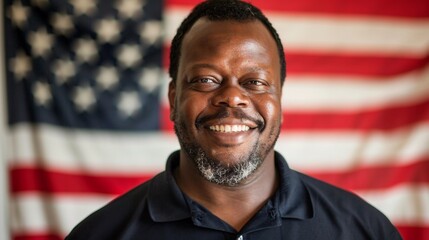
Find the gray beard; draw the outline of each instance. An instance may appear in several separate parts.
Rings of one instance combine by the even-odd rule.
[[[186,135],[186,127],[179,122],[175,122],[174,128],[182,148],[195,165],[203,177],[210,182],[220,185],[233,187],[238,185],[254,173],[263,162],[264,157],[273,146],[267,146],[266,144],[256,143],[252,148],[252,150],[248,156],[243,156],[237,163],[225,165],[217,159],[208,157],[207,154],[201,146],[196,143],[191,141]],[[274,137],[277,138],[278,134]]]
[[[247,159],[241,159],[235,164],[230,164],[226,165],[221,163],[219,160],[208,157],[204,150],[200,147],[191,148],[187,147],[185,151],[186,151],[196,165],[201,175],[207,180],[211,182],[219,185],[230,186],[230,187],[235,186],[241,183],[255,171],[262,163],[263,159],[256,154],[256,151],[253,151]]]

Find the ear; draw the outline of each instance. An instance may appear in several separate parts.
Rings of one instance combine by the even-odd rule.
[[[174,115],[175,113],[175,106],[176,90],[176,86],[173,80],[169,83],[168,95],[170,110],[170,120],[173,121],[174,121],[175,117]]]

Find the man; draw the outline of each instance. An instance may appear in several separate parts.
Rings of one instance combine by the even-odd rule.
[[[282,121],[281,101],[282,87],[285,77],[285,64],[283,48],[276,32],[261,12],[250,4],[234,0],[209,0],[198,5],[183,22],[173,40],[170,58],[170,75],[172,80],[169,86],[169,97],[172,119],[182,149],[169,157],[165,171],[110,203],[87,218],[74,229],[67,239],[304,239],[401,239],[400,235],[388,220],[377,210],[354,195],[289,169],[284,159],[273,148],[279,134]]]

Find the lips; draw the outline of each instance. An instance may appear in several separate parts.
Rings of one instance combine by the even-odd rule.
[[[261,130],[264,126],[263,122],[261,118],[255,118],[245,114],[242,110],[238,109],[229,109],[225,108],[215,114],[202,116],[197,118],[195,125],[197,129],[202,127],[210,130],[214,132],[227,133],[233,133],[246,132],[253,129],[257,128]]]
[[[212,125],[208,127],[210,128],[209,129],[216,132],[228,133],[243,132],[249,131],[250,127],[246,125]]]
[[[243,114],[234,114],[234,109],[226,114],[218,114],[207,117],[207,116],[202,117],[203,121],[198,122],[202,125],[196,126],[200,133],[202,138],[199,141],[210,143],[211,150],[216,152],[220,151],[226,147],[227,148],[236,147],[253,140],[258,137],[256,133],[260,132],[254,130],[260,129],[263,125],[259,119],[255,119]]]
[[[240,145],[249,141],[251,136],[254,136],[255,132],[254,130],[257,126],[253,123],[246,123],[240,122],[235,119],[223,119],[223,121],[217,121],[209,122],[200,130],[205,129],[201,132],[204,137],[201,141],[207,141],[212,143],[211,147],[213,151],[214,150],[219,151],[215,146],[226,147],[231,147]]]

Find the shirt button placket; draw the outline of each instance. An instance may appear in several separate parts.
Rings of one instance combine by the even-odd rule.
[[[237,237],[237,240],[244,240],[244,239],[243,235],[241,235]]]

